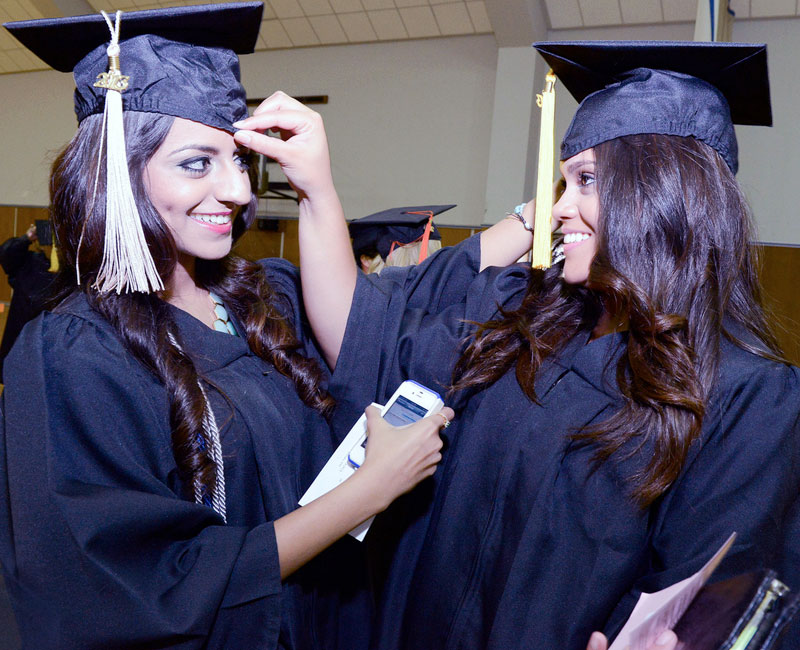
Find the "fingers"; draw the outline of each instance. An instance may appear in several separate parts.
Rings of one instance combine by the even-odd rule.
[[[322,128],[322,120],[320,115],[298,101],[282,92],[278,91],[263,101],[251,116],[233,124],[236,128],[251,131],[267,131],[280,132],[283,139],[287,139],[291,136],[316,127]]]
[[[380,409],[374,406],[369,406],[365,410],[367,429],[367,436],[380,437],[384,442],[380,445],[400,443],[418,451],[414,453],[421,465],[432,473],[436,466],[441,460],[441,451],[443,444],[438,432],[455,416],[452,409],[445,407],[441,411],[414,423],[398,427],[389,424],[381,415]],[[371,449],[370,441],[366,449]],[[397,437],[398,432],[403,435]]]
[[[298,134],[322,124],[319,114],[309,110],[269,110],[234,123],[235,128],[251,131],[264,131],[268,130],[279,131],[289,134]]]
[[[320,143],[324,143],[324,128],[318,115],[290,110],[291,111],[270,111],[235,123],[236,127],[241,129],[234,134],[235,141],[257,152],[280,160],[280,155],[291,150],[291,144],[285,144],[297,137],[303,140],[305,135],[311,137],[318,132]],[[279,131],[280,139],[265,135],[267,131]]]
[[[238,130],[233,136],[237,143],[277,161],[292,187],[297,191],[299,198],[327,198],[334,192],[333,188],[326,134],[321,116],[283,93],[276,93],[261,104],[254,115],[233,124]],[[280,137],[268,136],[269,132],[278,133]]]
[[[586,650],[607,650],[608,645],[606,637],[601,633],[596,631],[592,633]]]
[[[259,105],[253,113],[254,116],[264,112],[274,110],[292,109],[299,110],[309,110],[306,106],[289,95],[281,91],[276,91]]]
[[[648,650],[673,650],[677,647],[678,639],[675,633],[671,630],[666,630],[657,638],[654,645]]]
[[[253,131],[237,131],[234,135],[234,139],[237,143],[250,149],[256,152],[270,157],[276,160],[281,160],[286,151],[286,144],[282,139],[269,136]]]
[[[654,644],[648,647],[648,650],[673,650],[677,647],[678,639],[673,630],[666,630],[655,640]],[[587,650],[607,650],[608,644],[606,637],[601,632],[593,632],[587,646]]]
[[[430,416],[439,425],[440,429],[446,429],[450,424],[454,417],[454,413],[452,409],[448,407],[444,407],[439,411]]]
[[[380,409],[373,405],[370,405],[365,409],[365,413],[367,421],[367,426],[368,432],[373,429],[376,423],[382,420]]]

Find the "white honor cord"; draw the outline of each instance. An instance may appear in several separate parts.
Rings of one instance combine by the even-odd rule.
[[[198,377],[198,386],[204,398],[203,429],[205,441],[210,450],[209,455],[216,468],[216,480],[215,487],[212,497],[212,509],[220,515],[227,524],[226,513],[226,501],[224,464],[218,427],[207,393],[200,379]],[[200,504],[204,503],[203,485],[196,479],[193,484],[195,501]],[[171,343],[180,351],[185,354],[173,335],[169,332],[168,336]]]

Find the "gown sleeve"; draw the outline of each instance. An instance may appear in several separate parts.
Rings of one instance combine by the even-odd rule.
[[[333,429],[345,433],[370,401],[384,403],[404,379],[412,379],[440,393],[447,404],[457,408],[454,398],[445,396],[451,381],[453,369],[475,324],[487,320],[497,314],[498,306],[511,304],[523,294],[527,285],[528,271],[524,266],[492,267],[479,274],[480,242],[476,235],[458,246],[442,249],[418,267],[385,268],[380,274],[359,274],[341,352],[331,382],[331,391],[338,403]]]
[[[284,259],[278,258],[266,258],[259,261],[269,283],[276,294],[277,300],[277,306],[280,311],[289,322],[296,334],[301,345],[303,354],[319,361],[322,367],[326,368],[322,355],[311,330],[306,314],[302,297],[299,267]]]
[[[692,452],[682,474],[654,512],[649,569],[612,615],[607,632],[616,634],[642,591],[651,592],[662,589],[698,571],[733,532],[738,533],[735,543],[712,577],[716,581],[764,568],[780,571],[779,577],[796,593],[800,588],[800,567],[789,568],[789,545],[798,543],[789,530],[792,508],[796,513],[800,488],[800,369],[759,359],[754,364],[752,355],[740,353],[723,358],[726,391],[711,399],[707,416],[709,424],[701,442]],[[744,357],[750,357],[746,364],[739,362]]]
[[[400,288],[407,301],[407,308],[423,308],[429,313],[437,313],[451,305],[462,301],[467,291],[480,270],[480,234],[476,234],[457,245],[440,249],[419,265],[400,267],[385,267],[380,274],[371,274],[367,276],[371,281],[383,285],[395,285]]]
[[[281,586],[276,540],[271,522],[251,528],[225,525],[211,509],[181,498],[171,447],[167,400],[162,386],[125,352],[115,336],[97,324],[68,314],[45,314],[27,327],[8,359],[9,379],[3,395],[5,473],[7,482],[0,486],[0,513],[10,520],[10,536],[0,538],[5,574],[26,648],[139,648],[276,647],[281,617]]]

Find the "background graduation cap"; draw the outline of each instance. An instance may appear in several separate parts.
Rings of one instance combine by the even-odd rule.
[[[440,205],[392,208],[349,222],[349,231],[353,241],[353,249],[357,263],[362,254],[372,257],[379,253],[384,262],[394,246],[410,244],[420,239],[423,243],[419,262],[427,257],[427,239],[441,240],[441,236],[433,223],[433,217],[457,206],[453,205]]]
[[[104,159],[106,167],[106,195],[104,256],[94,286],[100,291],[159,291],[163,285],[145,240],[129,177],[122,116],[123,110],[143,111],[187,119],[234,133],[233,123],[247,116],[246,96],[240,81],[238,54],[254,51],[263,7],[262,2],[243,2],[118,13],[113,19],[105,14],[6,23],[5,27],[23,44],[48,64],[61,71],[73,71],[76,84],[75,109],[79,122],[93,114],[103,114],[105,156],[98,156],[98,167]],[[80,272],[76,261],[76,273],[80,284]]]
[[[734,173],[738,170],[738,149],[733,123],[770,126],[772,122],[767,64],[766,45],[760,44],[680,42],[673,41],[564,41],[533,43],[552,69],[544,95],[551,94],[556,76],[580,104],[561,144],[561,160],[617,137],[648,133],[692,137],[704,142],[716,150]],[[534,266],[548,266],[549,238],[552,203],[552,145],[553,123],[551,98],[549,115],[543,110],[540,144],[540,158],[534,238]],[[541,242],[536,241],[536,232],[541,234]]]

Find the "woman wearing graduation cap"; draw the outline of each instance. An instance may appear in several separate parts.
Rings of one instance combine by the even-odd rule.
[[[25,648],[357,648],[366,642],[368,611],[357,553],[335,547],[309,563],[317,554],[432,472],[439,457],[438,429],[453,412],[429,418],[399,437],[370,410],[370,455],[356,477],[299,511],[298,500],[334,448],[326,418],[332,407],[318,353],[304,328],[298,281],[290,266],[275,260],[260,267],[230,255],[231,243],[251,224],[256,208],[246,150],[233,140],[234,123],[247,115],[236,53],[252,51],[260,23],[261,3],[239,3],[132,13],[16,23],[7,27],[40,57],[61,70],[74,70],[79,131],[53,164],[51,215],[62,259],[63,301],[26,328],[6,361],[0,472],[0,557]],[[301,197],[301,211],[342,210],[319,158],[327,159],[324,137],[317,144],[277,154]],[[268,124],[290,130],[294,114],[287,110]]]
[[[540,271],[519,266],[491,269],[468,281],[482,266],[484,239],[475,238],[399,275],[357,276],[351,264],[334,278],[329,267],[305,284],[308,315],[329,359],[337,359],[337,375],[351,381],[331,389],[353,410],[367,399],[383,400],[403,378],[411,378],[434,388],[450,387],[458,416],[447,432],[445,459],[429,493],[416,491],[383,593],[377,636],[379,648],[584,648],[593,629],[617,634],[641,592],[660,590],[697,572],[734,531],[739,536],[714,577],[721,578],[769,565],[780,570],[789,586],[800,591],[800,567],[788,564],[789,514],[800,493],[800,371],[783,361],[761,305],[748,207],[734,176],[739,162],[733,123],[770,124],[765,47],[756,45],[649,43],[543,43],[536,46],[581,104],[561,144],[561,168],[567,187],[552,210],[563,235],[564,262]],[[531,208],[504,224],[532,230]],[[337,287],[342,311],[331,309]],[[330,320],[349,312],[347,326]]]
[[[436,205],[393,208],[381,211],[350,222],[348,228],[353,241],[352,245],[356,263],[365,273],[379,272],[386,266],[407,266],[420,263],[433,253],[441,248],[441,236],[432,220],[436,216],[456,206],[454,205]]]

